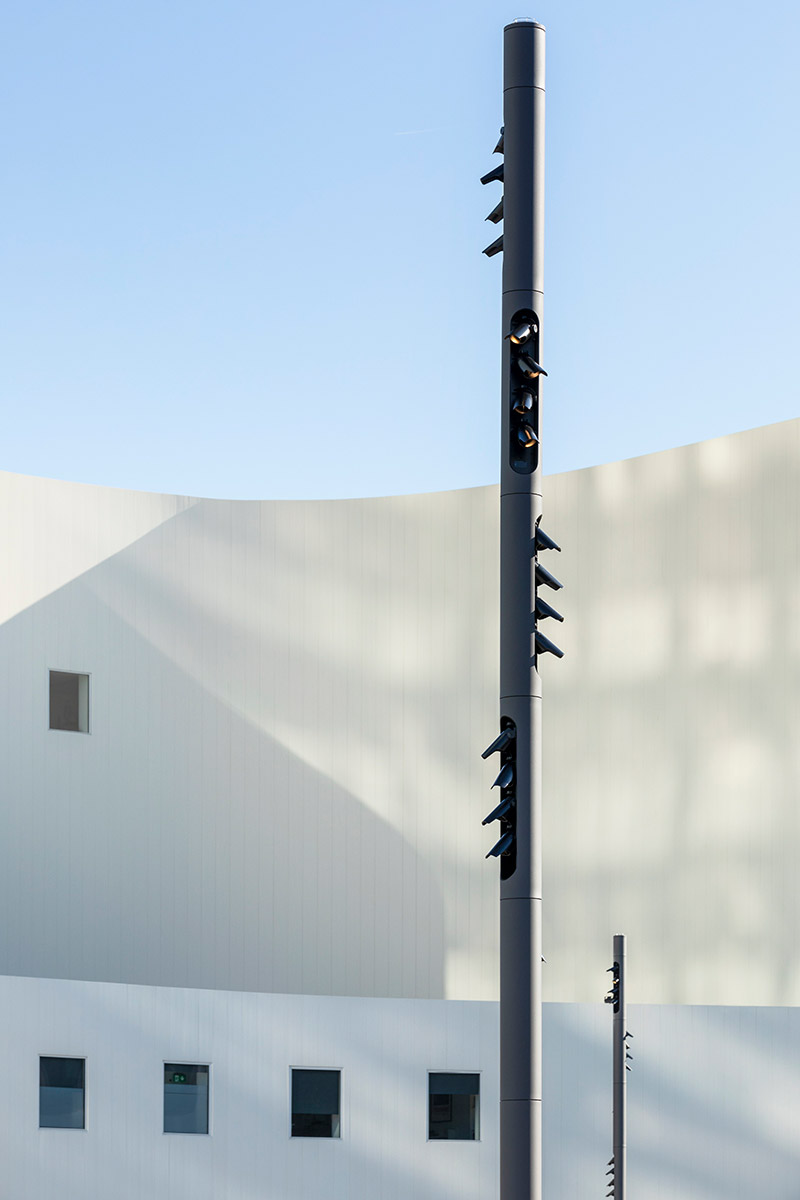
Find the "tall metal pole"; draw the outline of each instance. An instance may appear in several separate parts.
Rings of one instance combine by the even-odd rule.
[[[501,963],[500,998],[500,1200],[542,1200],[542,1010],[541,685],[532,633],[536,594],[534,563],[535,530],[542,513],[542,476],[540,452],[529,474],[516,471],[508,453],[510,416],[507,398],[512,390],[510,341],[504,335],[501,481],[500,710],[515,722],[517,730],[517,867],[509,879],[501,879],[500,926]],[[515,313],[529,309],[539,318],[535,362],[540,362],[543,280],[545,30],[540,24],[518,22],[504,27],[504,141],[503,334],[507,335]]]
[[[608,1195],[613,1200],[625,1200],[626,1195],[627,1141],[627,1079],[629,1054],[627,1040],[631,1036],[627,1029],[627,1015],[625,981],[626,957],[626,939],[624,935],[614,935],[613,942],[612,988],[605,1001],[613,1005],[613,1104],[612,1127],[612,1158],[609,1165],[610,1184]]]
[[[541,683],[538,658],[547,651],[561,657],[561,651],[537,630],[537,617],[561,617],[542,600],[537,600],[537,581],[558,589],[561,585],[538,561],[537,550],[559,548],[539,527],[542,511],[540,387],[544,373],[539,366],[543,307],[545,27],[531,21],[515,21],[504,29],[504,129],[497,149],[504,154],[504,164],[482,180],[503,179],[504,199],[488,220],[505,222],[503,236],[485,251],[490,255],[503,250],[502,439],[500,506],[500,692],[501,736],[484,754],[501,751],[501,805],[484,821],[501,820],[502,838],[490,853],[500,859],[500,1200],[542,1200],[542,1012]]]

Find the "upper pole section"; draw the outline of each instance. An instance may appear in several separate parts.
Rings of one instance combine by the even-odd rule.
[[[520,20],[504,27],[503,234],[503,320],[504,350],[502,364],[504,405],[503,418],[503,455],[501,469],[501,496],[516,495],[542,496],[540,369],[542,354],[544,224],[545,28],[536,22]],[[522,326],[529,330],[516,347],[513,330]],[[538,510],[532,517],[534,523],[541,514]]]
[[[534,21],[517,21],[505,26],[504,34],[504,169],[503,293],[520,292],[531,296],[528,302],[541,319],[543,297],[544,215],[545,28]]]

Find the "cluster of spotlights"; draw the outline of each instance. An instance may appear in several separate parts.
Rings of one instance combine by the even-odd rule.
[[[612,979],[610,988],[604,999],[605,1004],[613,1004],[613,1011],[617,1012],[619,1008],[620,996],[620,970],[619,963],[615,962],[612,967],[607,969],[607,973],[612,973]]]
[[[535,462],[535,449],[539,444],[538,425],[538,378],[547,374],[537,360],[537,350],[539,329],[538,320],[532,312],[522,311],[513,317],[505,340],[509,342],[511,357],[510,369],[511,411],[510,433],[511,439],[511,466],[520,473],[529,473],[533,470]]]
[[[517,771],[516,754],[517,746],[516,727],[510,719],[504,718],[501,724],[501,733],[481,755],[485,759],[497,752],[500,756],[500,770],[492,786],[500,789],[500,802],[484,819],[482,824],[486,825],[500,821],[500,838],[485,856],[500,858],[501,879],[508,878],[513,873],[516,863],[516,775]]]
[[[512,467],[523,473],[530,473],[533,469],[534,453],[539,441],[536,429],[536,395],[534,390],[536,379],[547,374],[538,363],[535,348],[538,338],[538,323],[533,314],[520,313],[513,319],[510,332],[506,335],[513,348],[525,347],[525,352],[514,356],[514,368],[519,377],[515,382],[515,387],[519,384],[513,400],[514,427],[512,431]],[[481,177],[481,184],[504,181],[504,162]],[[497,225],[504,218],[504,202],[503,197],[485,219]],[[491,257],[503,251],[503,235],[484,249],[483,253]],[[493,153],[504,155],[504,129],[502,129]]]
[[[510,466],[518,474],[532,474],[538,465],[539,427],[539,378],[548,375],[538,361],[539,321],[535,313],[521,308],[510,320],[506,337],[509,344],[508,391],[505,401],[510,442],[508,449]],[[485,856],[500,859],[500,879],[509,879],[516,867],[517,767],[517,732],[513,722],[504,716],[499,735],[483,753],[484,759],[495,753],[500,754],[500,770],[492,786],[500,789],[500,801],[483,820],[484,826],[500,821],[500,837]],[[531,549],[535,567],[536,595],[532,614],[534,633],[534,655],[549,653],[560,658],[564,652],[538,629],[538,622],[547,618],[562,622],[562,615],[538,594],[539,586],[559,590],[563,585],[539,560],[539,551],[561,550],[557,544],[537,523]],[[504,181],[504,163],[481,177],[481,184]],[[485,219],[496,225],[505,218],[503,197]],[[490,258],[503,250],[502,235],[483,250]],[[504,154],[504,133],[502,129],[494,153]],[[523,746],[520,753],[527,754],[530,747]]]
[[[504,182],[504,166],[502,162],[499,166],[490,171],[481,178],[480,183],[485,184],[497,181]],[[497,225],[503,218],[504,212],[503,197],[500,201],[485,219]],[[503,250],[503,237],[502,235],[484,249],[483,253],[488,257],[492,257]],[[504,132],[501,128],[500,136],[493,153],[504,154]]]
[[[608,1181],[608,1189],[606,1195],[606,1200],[609,1198],[614,1196],[615,1190],[615,1160],[613,1154],[612,1157],[608,1162],[609,1169],[606,1171],[606,1175],[611,1177]]]
[[[563,657],[563,651],[552,641],[541,632],[537,625],[540,619],[550,618],[563,623],[564,618],[558,611],[539,595],[539,586],[545,586],[557,592],[564,586],[539,560],[538,553],[543,550],[554,550],[560,552],[561,548],[537,523],[534,540],[535,574],[536,592],[534,617],[535,623],[535,648],[537,654],[550,653],[559,658]]]

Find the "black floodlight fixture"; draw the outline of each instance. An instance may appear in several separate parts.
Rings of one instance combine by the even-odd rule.
[[[607,973],[612,973],[612,979],[610,991],[604,998],[604,1002],[613,1005],[613,1010],[615,1013],[619,1011],[620,993],[620,970],[619,963],[615,962],[612,967],[607,969]]]
[[[560,613],[543,599],[537,595],[535,613],[537,618],[552,618],[559,622],[563,622],[564,618]]]
[[[489,172],[480,179],[481,184],[485,185],[491,182],[504,180],[504,164],[501,163],[495,168]]]
[[[512,845],[514,840],[514,834],[510,831],[503,835],[491,850],[486,854],[485,858],[494,857],[499,857],[508,852]]]
[[[481,755],[482,759],[487,759],[492,753],[501,752],[505,749],[515,737],[515,726],[507,726]]]
[[[559,590],[564,586],[561,582],[541,564],[537,561],[535,565],[536,583],[546,585],[550,587],[554,590]]]
[[[531,391],[525,390],[521,390],[517,395],[513,408],[516,413],[523,415],[532,412],[534,405],[534,397]]]
[[[540,525],[537,524],[535,538],[537,550],[542,549],[561,551],[561,547],[542,529]]]
[[[535,433],[530,425],[524,423],[517,431],[517,439],[521,447],[525,449],[530,449],[537,444],[539,440]]]
[[[498,154],[504,154],[504,125],[500,131],[500,135],[497,143],[494,149],[493,153]]]
[[[506,334],[506,340],[510,340],[515,345],[520,345],[527,341],[532,333],[538,332],[538,327],[535,321],[531,318],[523,318],[515,323],[510,333]],[[539,373],[547,374],[539,369]]]
[[[502,251],[503,247],[503,234],[483,250],[483,252],[487,257],[492,257]]]
[[[510,809],[514,801],[509,797],[501,802],[488,816],[483,819],[482,824],[484,826],[502,818]]]
[[[501,879],[511,878],[516,868],[516,797],[515,792],[517,733],[514,722],[504,715],[501,719],[501,732],[483,753],[484,760],[497,751],[500,755],[500,771],[492,786],[500,789],[499,803],[483,821],[483,825],[500,821],[500,838],[486,856],[499,858]]]
[[[504,200],[502,197],[499,203],[485,219],[486,220],[496,224],[503,220],[504,214]]]
[[[507,788],[512,784],[514,777],[514,770],[512,762],[506,762],[502,767],[500,772],[492,785],[492,788],[500,786],[501,790]]]
[[[536,362],[530,356],[522,354],[517,360],[517,365],[522,374],[527,378],[534,379],[540,376],[547,376],[547,372]]]
[[[537,629],[535,632],[536,653],[550,653],[559,658],[563,657],[564,653],[558,646],[544,635]]]

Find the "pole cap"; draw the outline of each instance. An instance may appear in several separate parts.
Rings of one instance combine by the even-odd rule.
[[[544,90],[545,84],[545,26],[533,21],[519,20],[504,27],[504,90],[517,87],[535,87]]]

